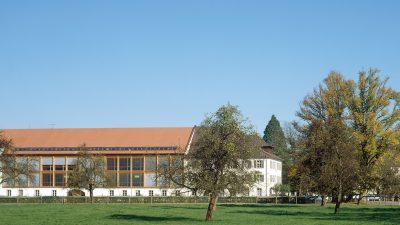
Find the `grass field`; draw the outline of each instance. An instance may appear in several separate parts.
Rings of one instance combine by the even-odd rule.
[[[218,205],[213,222],[204,222],[207,204],[181,204],[169,205],[157,204],[153,205],[147,204],[96,204],[92,205],[84,204],[69,204],[65,205],[57,204],[0,204],[0,225],[25,224],[46,225],[53,224],[57,225],[72,224],[108,225],[119,224],[133,224],[137,225],[148,224],[174,224],[178,225],[195,224],[209,224],[244,225],[269,224],[288,224],[292,225],[303,224],[394,224],[400,224],[400,206],[366,206],[344,205],[341,215],[334,215],[332,206],[322,208],[316,205],[230,205]]]

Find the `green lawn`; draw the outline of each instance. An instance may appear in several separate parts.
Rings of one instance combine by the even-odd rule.
[[[153,205],[147,204],[96,204],[92,205],[80,204],[70,204],[66,205],[56,204],[0,204],[0,224],[8,225],[17,224],[25,225],[30,224],[45,225],[52,224],[58,225],[69,224],[89,224],[93,225],[132,224],[138,225],[145,224],[176,224],[180,225],[193,224],[224,224],[228,225],[286,224],[294,225],[301,224],[338,224],[400,224],[400,206],[366,206],[344,205],[341,215],[332,215],[333,210],[332,206],[322,208],[316,205],[219,205],[214,217],[214,221],[207,223],[204,220],[207,205],[203,204],[181,204],[169,205],[157,204]]]

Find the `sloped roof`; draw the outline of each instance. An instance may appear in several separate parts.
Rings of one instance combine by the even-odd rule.
[[[177,128],[77,128],[43,129],[8,129],[2,130],[5,137],[12,139],[13,143],[16,148],[48,148],[77,147],[86,144],[86,147],[167,147],[174,146],[180,148],[184,151],[190,139],[192,133],[193,127],[181,127]]]

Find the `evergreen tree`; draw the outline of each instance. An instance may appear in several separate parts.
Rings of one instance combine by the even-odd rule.
[[[287,173],[288,169],[289,159],[290,158],[289,154],[286,140],[285,135],[280,125],[280,123],[277,118],[273,114],[268,124],[265,129],[263,139],[268,143],[273,145],[274,146],[273,153],[279,157],[283,160],[283,164],[282,179],[283,183],[287,183],[288,179]]]

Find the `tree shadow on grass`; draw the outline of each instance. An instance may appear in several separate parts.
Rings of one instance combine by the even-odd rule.
[[[110,219],[119,220],[141,221],[149,221],[153,222],[162,221],[185,221],[190,222],[199,221],[197,220],[192,218],[176,216],[148,216],[144,215],[126,214],[113,214],[109,216]]]
[[[257,210],[251,211],[239,210],[228,213],[239,214],[255,215],[276,216],[280,216],[291,217],[299,219],[304,218],[315,220],[325,221],[327,223],[335,221],[349,221],[361,223],[363,222],[384,223],[395,224],[399,224],[400,218],[400,208],[343,208],[340,214],[337,215],[333,214],[333,208],[324,208],[329,210],[307,212],[300,210],[290,210],[275,209],[272,207],[270,208],[266,208],[263,210]]]
[[[230,208],[244,208],[242,207],[249,208],[286,208],[297,208],[302,207],[301,205],[289,204],[283,204],[285,205],[279,204],[260,204],[256,203],[252,204],[229,204],[219,203],[218,206]]]

